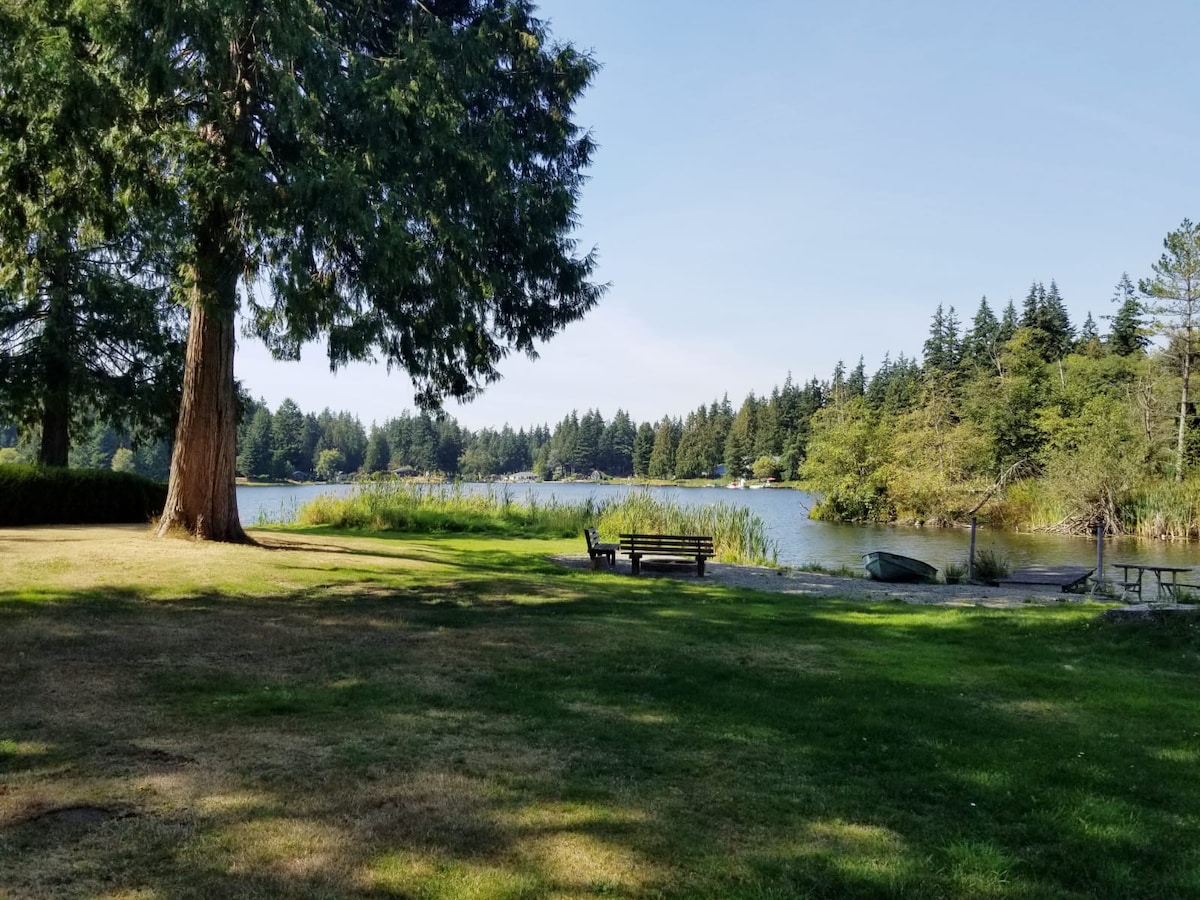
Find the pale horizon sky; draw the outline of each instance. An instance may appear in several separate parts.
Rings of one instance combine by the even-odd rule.
[[[505,377],[468,406],[448,402],[445,410],[467,428],[553,424],[573,410],[599,409],[607,420],[621,407],[638,422],[682,415],[727,393],[734,404],[793,379],[828,378],[839,360],[875,371],[886,353],[919,357],[937,304],[954,307],[966,326],[984,294],[997,312],[1012,298],[1019,306],[1032,281],[1056,281],[1077,328],[1090,311],[1105,332],[1115,285],[1125,270],[1134,280],[1149,275],[1166,233],[1200,212],[1194,157],[1200,141],[1200,63],[1192,45],[1200,27],[1200,4],[1190,1],[967,3],[945,0],[824,4],[748,0],[741,4],[548,0],[537,5],[556,39],[592,51],[603,67],[575,114],[599,144],[580,203],[580,244],[598,251],[597,281],[612,285],[594,311],[543,346],[537,363],[513,355],[500,367]],[[331,375],[322,346],[307,347],[301,363],[275,362],[254,339],[241,338],[235,365],[246,390],[275,408],[288,396],[307,412],[349,409],[369,425],[415,407],[407,374],[359,363]]]

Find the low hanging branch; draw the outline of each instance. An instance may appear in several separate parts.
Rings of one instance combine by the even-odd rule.
[[[1001,474],[999,478],[987,492],[978,504],[968,512],[968,517],[973,516],[1001,489],[1011,480],[1019,475],[1024,471],[1032,467],[1031,460],[1024,458],[1014,463]]]

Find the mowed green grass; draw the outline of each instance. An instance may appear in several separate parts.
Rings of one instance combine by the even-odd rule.
[[[727,590],[711,584],[564,569],[546,559],[551,552],[580,552],[579,541],[341,536],[321,531],[260,535],[274,550],[154,541],[132,529],[0,530],[0,896],[140,898],[281,897],[539,898],[544,897],[829,897],[1155,898],[1200,896],[1200,643],[1193,627],[1115,627],[1097,623],[1098,608],[1078,605],[999,611],[842,602]]]

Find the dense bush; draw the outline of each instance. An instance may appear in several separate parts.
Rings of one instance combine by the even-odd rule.
[[[166,499],[166,485],[135,474],[105,470],[46,468],[23,465],[0,465],[0,526],[20,525],[146,522],[162,513]]]

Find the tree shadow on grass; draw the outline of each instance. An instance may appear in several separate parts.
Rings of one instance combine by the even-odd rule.
[[[480,573],[437,590],[414,584],[387,594],[320,598],[305,590],[267,602],[201,593],[170,604],[146,603],[131,591],[79,592],[50,607],[27,605],[0,637],[0,739],[12,742],[17,804],[87,804],[133,812],[66,836],[30,828],[31,818],[0,819],[0,885],[20,895],[46,883],[78,897],[116,888],[183,896],[565,896],[1126,897],[1185,896],[1196,887],[1193,822],[1200,816],[1200,785],[1188,742],[1199,730],[1196,656],[1090,624],[1086,614],[1070,610],[966,611],[809,600],[728,590],[715,585],[582,572],[551,580],[509,573],[504,552],[487,551],[469,565]],[[475,602],[497,586],[512,593],[513,603]]]

